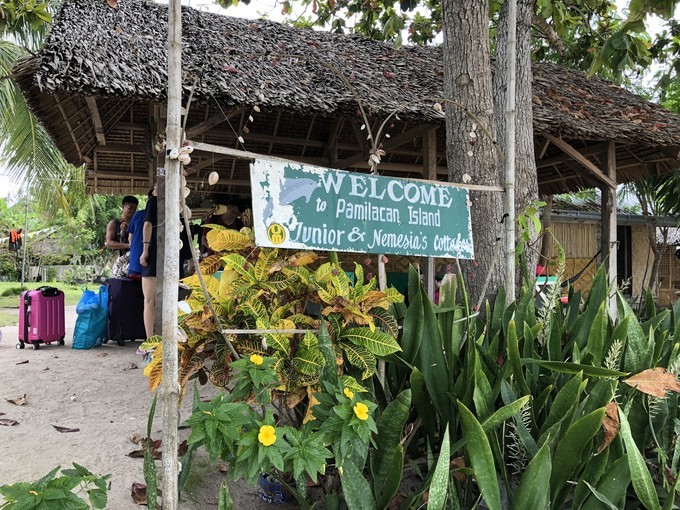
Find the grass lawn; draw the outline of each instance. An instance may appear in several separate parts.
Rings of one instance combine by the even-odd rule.
[[[16,313],[14,313],[0,312],[0,327],[9,326],[13,326],[17,324],[17,317]]]
[[[65,305],[76,305],[82,295],[82,285],[68,285],[62,282],[26,282],[24,286],[27,289],[34,289],[46,285],[56,287],[65,293]],[[0,282],[0,308],[19,308],[19,295],[20,291],[16,294],[8,296],[1,295],[9,289],[21,289],[21,282]],[[90,284],[88,288],[94,290],[98,290],[99,284]],[[0,315],[0,325],[7,325],[3,323],[3,315]]]

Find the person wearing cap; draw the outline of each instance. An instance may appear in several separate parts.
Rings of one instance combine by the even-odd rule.
[[[234,204],[225,205],[221,203],[215,207],[214,212],[204,224],[214,224],[221,225],[229,229],[240,230],[244,225],[241,216],[241,212],[238,206]],[[203,258],[215,253],[209,248],[207,240],[207,234],[211,229],[204,226],[202,229],[200,248],[200,252]]]

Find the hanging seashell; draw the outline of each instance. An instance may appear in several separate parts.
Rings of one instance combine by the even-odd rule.
[[[216,171],[212,171],[209,175],[208,177],[208,181],[209,185],[213,186],[214,185],[219,181],[219,175]]]
[[[192,212],[190,208],[187,207],[185,211],[185,216],[187,220],[191,220],[192,216]]]
[[[181,186],[185,187],[187,183],[186,182],[186,178],[183,174],[181,177]]]
[[[169,155],[168,155],[170,159],[178,159],[179,153],[179,149],[175,148],[170,151]]]
[[[178,307],[179,311],[185,314],[187,314],[191,313],[191,306],[185,301],[181,301],[179,302],[178,303]]]
[[[188,187],[184,187],[183,192],[183,196],[184,198],[188,197],[191,192],[191,191]]]
[[[188,154],[184,153],[186,154],[180,154],[178,158],[178,159],[182,164],[187,165],[191,163],[191,158]]]
[[[179,240],[179,249],[181,250],[183,248],[183,244],[182,240]]]

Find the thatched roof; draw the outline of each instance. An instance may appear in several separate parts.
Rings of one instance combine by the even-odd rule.
[[[444,118],[432,105],[443,97],[442,48],[397,48],[364,38],[295,28],[268,21],[251,21],[183,8],[183,56],[184,84],[187,94],[196,75],[201,77],[194,93],[200,105],[194,112],[197,124],[221,109],[229,115],[257,105],[270,125],[269,136],[295,136],[313,142],[328,142],[336,128],[340,160],[363,149],[349,123],[357,122],[357,100],[339,75],[346,78],[373,119],[378,121],[398,110],[403,133],[420,124],[443,126]],[[68,158],[74,162],[92,162],[92,151],[104,152],[95,131],[115,134],[116,124],[149,121],[149,105],[164,102],[167,64],[166,53],[167,6],[138,0],[118,0],[118,9],[110,8],[105,0],[65,0],[46,44],[37,56],[18,65],[14,72],[31,104]],[[583,73],[546,64],[534,64],[534,123],[538,150],[545,143],[540,137],[548,134],[566,140],[579,150],[607,140],[616,140],[620,182],[632,181],[643,173],[665,173],[677,167],[680,144],[680,117],[603,79],[587,78]],[[547,145],[537,156],[549,160],[538,175],[544,191],[563,191],[596,185],[592,177],[580,175],[573,162],[561,160],[561,151]],[[102,125],[77,117],[87,95],[96,98]],[[132,151],[128,167],[145,174],[149,162]],[[285,155],[285,148],[271,141],[248,149]],[[410,154],[396,155],[393,164],[423,165]],[[154,134],[129,132],[129,144],[140,145]],[[326,146],[316,150],[302,150],[304,157],[327,155]],[[438,136],[443,165],[444,134],[441,128]],[[601,154],[593,148],[587,155],[596,163]],[[234,144],[236,138],[225,133],[223,143]],[[344,127],[332,126],[339,119],[348,120]],[[232,176],[238,177],[238,167],[231,167]],[[342,144],[354,144],[343,152]],[[131,112],[136,108],[145,119]],[[65,120],[70,133],[63,130]],[[280,125],[288,120],[290,128]]]

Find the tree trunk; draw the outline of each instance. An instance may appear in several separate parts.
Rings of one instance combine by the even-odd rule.
[[[502,182],[502,173],[497,165],[488,24],[489,5],[487,0],[445,0],[442,5],[444,26],[444,91],[446,98],[450,100],[446,105],[447,162],[450,182],[463,182],[463,175],[468,174],[472,179],[472,183],[500,186]],[[486,297],[493,299],[504,280],[503,243],[497,239],[502,236],[503,196],[498,192],[469,192],[472,203],[472,227],[476,261],[462,263],[463,275],[473,303],[477,302],[482,294],[486,277],[490,278]]]
[[[516,118],[515,211],[517,216],[527,205],[538,199],[537,171],[535,163],[532,106],[531,36],[531,26],[533,11],[533,2],[529,0],[517,0],[517,28],[516,97]],[[496,56],[493,77],[493,90],[498,142],[501,147],[505,147],[506,128],[504,118],[507,102],[507,78],[506,74],[508,29],[507,2],[504,2],[499,19]],[[518,264],[517,282],[521,283],[520,272],[526,270],[528,278],[534,278],[538,254],[535,243],[531,242],[532,248],[525,250],[526,268]],[[503,167],[503,162],[499,157],[498,162],[499,167]],[[518,284],[517,289],[522,287]]]

